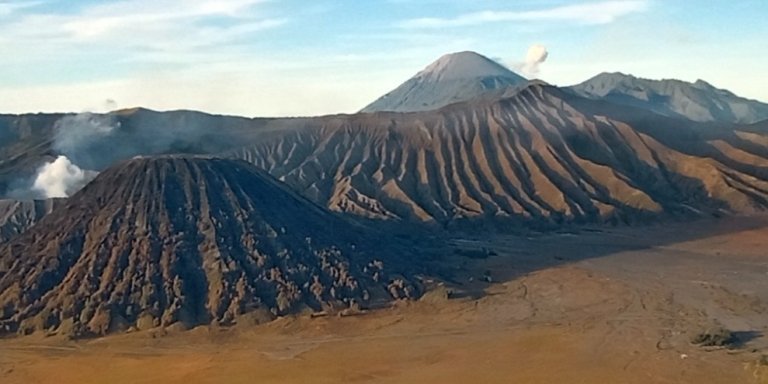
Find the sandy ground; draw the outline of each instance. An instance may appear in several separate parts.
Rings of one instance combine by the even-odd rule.
[[[768,383],[768,366],[760,361],[768,351],[768,236],[768,217],[754,217],[640,228],[602,229],[522,237],[502,235],[456,238],[451,246],[490,248],[499,255],[478,261],[452,255],[445,261],[456,269],[449,287],[457,298],[447,299],[435,291],[420,301],[353,317],[283,318],[264,326],[239,325],[230,329],[199,328],[184,332],[150,331],[79,342],[35,336],[0,341],[0,383],[80,383],[354,383],[358,382],[391,383]],[[718,323],[735,332],[742,344],[732,349],[706,349],[690,344],[691,337]],[[492,283],[480,281],[485,270],[490,271]]]

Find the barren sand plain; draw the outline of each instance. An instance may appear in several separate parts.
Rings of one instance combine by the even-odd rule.
[[[242,324],[226,329],[202,327],[187,331],[155,330],[77,341],[37,335],[0,340],[0,382],[4,384],[176,383],[556,383],[768,383],[768,314],[768,216],[754,216],[630,228],[597,228],[546,234],[458,236],[446,247],[446,265],[454,269],[452,279],[417,302],[403,302],[389,308],[349,317],[286,317],[261,326]],[[727,328],[734,336],[729,347],[703,347],[690,342],[700,333],[719,327]],[[451,248],[489,248],[496,254],[485,259],[471,259],[447,252]]]

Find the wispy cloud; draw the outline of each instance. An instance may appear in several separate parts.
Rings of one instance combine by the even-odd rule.
[[[52,52],[82,48],[91,52],[101,45],[113,50],[172,51],[177,52],[218,44],[223,44],[248,34],[279,26],[286,22],[285,18],[263,16],[256,10],[257,6],[267,0],[220,0],[216,1],[188,0],[123,0],[92,5],[74,13],[24,13],[11,22],[0,25],[0,42],[12,49],[27,51],[50,47]],[[4,10],[0,2],[0,14]]]
[[[15,13],[21,10],[39,5],[43,2],[41,1],[35,1],[32,0],[28,1],[0,1],[0,17],[7,16]]]
[[[93,7],[76,16],[64,21],[61,26],[70,36],[87,39],[108,36],[150,27],[155,29],[168,28],[174,25],[181,27],[206,18],[217,17],[225,17],[230,18],[230,24],[239,24],[245,22],[249,19],[247,10],[264,0],[183,1],[175,0],[153,1],[141,0],[123,1]]]
[[[554,7],[545,9],[525,11],[483,11],[463,14],[452,18],[420,18],[410,19],[400,23],[400,27],[410,29],[421,29],[474,26],[487,23],[516,21],[521,22],[549,21],[558,22],[570,22],[580,24],[595,25],[612,23],[619,18],[633,13],[644,12],[649,6],[649,2],[645,0],[617,0],[613,1],[604,1]]]

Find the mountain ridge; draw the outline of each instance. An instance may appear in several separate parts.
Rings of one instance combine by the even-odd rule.
[[[488,92],[471,100],[449,104],[436,110],[405,113],[384,112],[287,119],[234,119],[179,112],[130,115],[121,120],[120,131],[99,145],[109,149],[120,141],[123,153],[110,152],[96,162],[106,165],[122,156],[190,151],[244,159],[271,173],[314,202],[335,211],[368,218],[448,225],[469,221],[487,221],[537,225],[555,225],[566,222],[632,222],[677,215],[720,215],[726,213],[751,213],[765,210],[767,134],[759,123],[750,126],[704,123],[655,114],[644,108],[613,103],[603,99],[589,99],[537,80],[513,87]],[[174,140],[160,146],[151,136],[156,132],[174,132]],[[206,143],[192,145],[203,137]],[[175,134],[187,141],[178,142]]]
[[[742,124],[748,124],[768,119],[768,105],[759,101],[741,97],[728,90],[718,88],[707,82],[700,79],[693,83],[675,79],[652,80],[618,72],[604,72],[576,85],[564,88],[582,97],[607,100],[614,103],[642,108],[670,117],[679,117],[698,122],[716,122]]]
[[[737,139],[733,131],[693,123],[678,127],[684,121],[654,115],[636,107],[611,107],[617,114],[600,115],[607,104],[574,96],[557,88],[539,84],[525,87],[508,98],[457,103],[432,112],[365,115],[316,122],[319,126],[286,128],[294,138],[288,142],[268,140],[249,149],[234,151],[232,155],[251,161],[311,197],[335,210],[377,217],[446,222],[462,219],[503,217],[537,221],[572,221],[633,220],[665,213],[692,214],[721,214],[725,211],[748,212],[765,209],[762,191],[754,195],[751,187],[740,186],[747,179],[760,191],[765,187],[766,149],[760,138]],[[742,182],[729,180],[735,174]],[[722,177],[706,176],[710,171]],[[746,158],[737,162],[731,156]]]

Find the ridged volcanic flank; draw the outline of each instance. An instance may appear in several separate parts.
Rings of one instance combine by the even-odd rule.
[[[643,110],[581,98],[540,82],[506,92],[499,99],[484,97],[425,113],[361,115],[317,121],[299,121],[282,129],[283,135],[231,153],[265,169],[308,197],[334,210],[372,217],[453,223],[465,220],[509,219],[527,222],[636,222],[666,215],[703,215],[729,212],[752,213],[768,209],[768,142],[765,131],[736,129],[726,130],[657,115]]]
[[[376,301],[415,295],[415,289],[400,278],[388,279],[385,275],[391,266],[384,260],[366,256],[365,250],[370,248],[361,228],[343,221],[288,189],[284,184],[243,161],[217,159],[165,157],[133,159],[111,168],[26,233],[0,249],[0,323],[6,331],[29,332],[40,329],[73,335],[99,335],[133,326],[142,329],[179,323],[189,327],[198,324],[236,322],[241,314],[256,313],[269,317],[308,307],[316,310],[355,307]],[[375,257],[387,255],[383,249]]]

